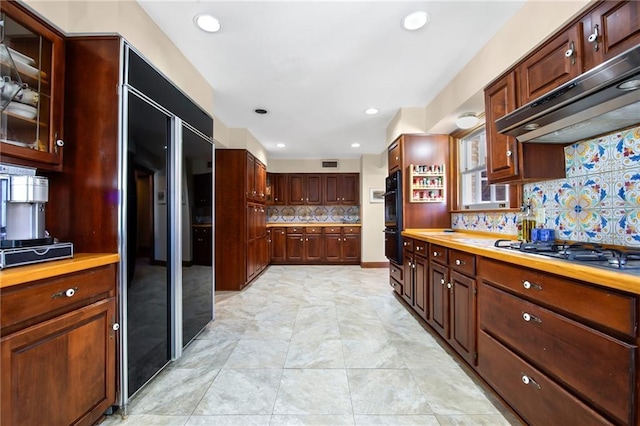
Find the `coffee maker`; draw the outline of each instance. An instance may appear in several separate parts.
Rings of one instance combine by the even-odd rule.
[[[15,266],[57,259],[72,257],[73,253],[72,243],[57,243],[47,232],[45,226],[45,206],[48,201],[49,183],[46,177],[36,175],[36,170],[34,169],[5,164],[0,164],[0,269],[10,266]]]
[[[28,175],[2,174],[0,178],[0,248],[26,247],[53,243],[53,238],[49,237],[45,229],[45,205],[48,201],[48,179],[42,176]]]

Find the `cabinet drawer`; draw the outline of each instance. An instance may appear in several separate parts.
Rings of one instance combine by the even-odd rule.
[[[425,257],[427,256],[427,251],[428,245],[426,242],[418,240],[414,240],[414,252],[418,255]]]
[[[540,368],[575,390],[624,423],[629,423],[633,401],[635,372],[635,357],[636,347],[625,343],[579,323],[482,282],[478,291],[478,307],[480,328],[488,333]]]
[[[2,336],[24,327],[53,317],[104,298],[115,296],[116,272],[115,264],[102,267],[88,270],[54,279],[35,282],[30,284],[16,286],[3,289],[0,295],[0,322],[2,326]]]
[[[438,262],[445,264],[447,263],[448,255],[448,249],[444,247],[434,244],[430,244],[429,249],[429,259]]]
[[[287,234],[302,234],[304,230],[304,227],[287,227],[286,230]]]
[[[531,425],[607,425],[611,423],[547,377],[542,373],[514,354],[484,332],[478,331],[478,370],[482,376],[513,408],[520,415]]]
[[[361,232],[361,228],[359,227],[343,227],[343,233],[346,234],[360,234]]]
[[[536,271],[481,257],[479,268],[479,274],[484,280],[501,287],[506,288],[534,301],[563,311],[602,326],[633,336],[637,336],[637,301],[636,297],[619,293]]]
[[[391,286],[398,295],[402,295],[402,284],[397,281],[393,278],[390,278],[389,282]]]
[[[322,234],[322,228],[320,227],[305,227],[305,230],[306,234]]]
[[[390,265],[390,277],[396,280],[401,283],[403,282],[403,268],[392,263]]]
[[[475,255],[461,251],[450,249],[448,251],[449,263],[452,269],[467,275],[475,277],[476,271],[476,259]]]
[[[340,227],[326,227],[324,230],[325,234],[340,234],[342,228]]]
[[[414,248],[414,240],[409,238],[403,237],[403,249],[408,251],[413,252]]]

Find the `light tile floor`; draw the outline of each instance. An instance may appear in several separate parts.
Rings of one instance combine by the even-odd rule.
[[[131,400],[126,420],[117,414],[106,419],[102,425],[187,425],[442,425],[516,425],[520,424],[502,405],[480,387],[467,371],[397,299],[388,283],[388,269],[363,269],[358,266],[271,266],[260,278],[242,292],[216,293],[216,318],[186,349],[183,357],[169,366]]]

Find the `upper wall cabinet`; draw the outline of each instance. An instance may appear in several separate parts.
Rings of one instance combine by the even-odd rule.
[[[329,205],[359,205],[359,174],[355,173],[351,174],[326,174],[324,177],[324,204]]]
[[[553,38],[522,63],[517,69],[520,91],[520,105],[525,104],[539,97],[579,75],[582,71],[582,51],[581,24],[577,24]]]
[[[583,26],[584,70],[590,69],[640,43],[640,3],[633,1],[607,1],[601,3],[581,20]]]
[[[14,1],[3,1],[0,5],[1,18],[3,25],[0,29],[0,73],[2,79],[2,116],[0,122],[0,162],[3,162],[51,170],[62,170],[63,123],[64,63],[65,51],[64,40],[59,33]]]
[[[510,137],[496,132],[495,120],[546,94],[583,73],[640,43],[640,3],[631,1],[606,1],[597,3],[592,8],[552,36],[533,52],[485,88],[485,111],[486,117],[488,178],[490,183],[515,183],[528,181],[561,178],[565,176],[563,146],[559,144],[521,143]]]

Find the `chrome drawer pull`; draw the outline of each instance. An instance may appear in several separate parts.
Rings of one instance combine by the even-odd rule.
[[[527,385],[531,384],[535,386],[539,389],[541,389],[541,387],[535,380],[528,376],[524,374],[523,374],[521,378],[523,384]]]
[[[71,288],[53,294],[50,299],[54,299],[60,297],[67,297],[69,298],[74,296],[76,291],[78,290],[78,287],[73,287],[75,288]]]
[[[523,280],[522,284],[525,289],[531,289],[542,290],[542,286],[539,285],[531,282],[527,280]]]
[[[537,317],[526,312],[523,312],[522,315],[523,320],[527,322],[533,321],[539,323],[543,322],[542,321],[541,319]]]

